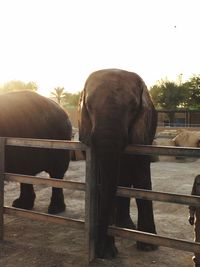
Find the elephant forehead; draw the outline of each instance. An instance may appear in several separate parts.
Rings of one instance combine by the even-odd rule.
[[[88,106],[97,108],[101,106],[107,107],[112,106],[119,109],[121,107],[127,106],[128,109],[131,105],[137,108],[141,101],[142,92],[144,88],[144,83],[142,79],[138,75],[134,73],[121,70],[114,70],[103,70],[92,73],[87,80],[85,86],[85,101]]]
[[[131,87],[130,84],[123,83],[119,83],[115,81],[111,80],[108,80],[104,81],[99,81],[95,83],[93,82],[88,84],[86,88],[86,103],[100,104],[101,105],[106,103],[113,104],[121,105],[126,104],[126,105],[130,103],[134,105],[140,103],[141,97],[141,89],[137,87],[136,87],[133,83]]]

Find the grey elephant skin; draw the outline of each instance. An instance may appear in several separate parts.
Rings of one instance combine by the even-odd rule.
[[[105,258],[115,257],[118,252],[114,241],[114,237],[107,235],[108,225],[114,223],[118,226],[129,228],[134,228],[134,224],[130,217],[130,198],[115,197],[116,193],[117,185],[151,190],[150,156],[136,156],[123,153],[125,148],[129,144],[139,144],[148,145],[152,144],[156,129],[157,121],[157,115],[145,84],[143,80],[136,73],[115,69],[106,69],[97,71],[91,74],[86,81],[85,86],[81,94],[79,105],[79,136],[80,141],[91,147],[95,158],[96,174],[96,178],[100,184],[98,216],[98,226],[96,248],[96,257]],[[153,212],[152,201],[136,199],[138,211],[138,219],[137,226],[138,230],[152,233],[156,233]],[[152,250],[157,249],[157,246],[141,242],[137,242],[137,248],[143,250]]]
[[[34,92],[28,91],[19,91],[0,95],[0,137],[7,137],[31,138],[42,139],[47,139],[70,140],[71,138],[72,127],[67,114],[58,104],[53,101]],[[5,161],[5,171],[7,172],[28,175],[35,175],[42,171],[46,171],[52,178],[62,179],[68,167],[70,158],[69,151],[65,150],[37,148],[6,146]],[[20,197],[14,201],[12,205],[15,207],[29,210],[33,208],[34,204],[35,196],[33,185],[21,183],[20,186]],[[58,188],[52,188],[52,192],[51,201],[47,211],[50,213],[58,213],[65,210],[64,198],[62,189]]]

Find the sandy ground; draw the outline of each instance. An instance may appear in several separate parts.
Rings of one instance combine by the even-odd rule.
[[[4,242],[0,244],[0,266],[11,267],[80,267],[87,266],[87,256],[85,248],[85,242],[84,231],[72,229],[61,225],[55,225],[51,223],[34,221],[27,219],[5,215],[5,235]],[[119,252],[119,256],[111,261],[105,260],[97,260],[90,265],[93,267],[130,267],[134,266],[149,267],[188,267],[192,266],[191,256],[194,254],[169,248],[160,247],[159,250],[152,252],[145,252],[137,251],[134,241],[118,238],[117,237],[116,242]],[[194,177],[200,173],[200,160],[193,162],[182,163],[168,162],[158,162],[152,163],[152,181],[154,190],[177,193],[190,194]],[[187,220],[188,216],[188,207],[183,205],[160,203],[162,202],[154,202],[155,219],[158,233],[162,235],[184,239],[193,240],[193,227],[189,225]],[[75,191],[65,190],[65,199],[67,207],[66,212],[59,215],[80,219],[84,219],[84,193]],[[35,186],[35,189],[37,197],[34,210],[46,213],[51,193],[51,189],[43,186]],[[69,169],[65,177],[66,180],[84,181],[85,171],[85,161],[79,161],[77,162],[71,162]],[[19,185],[15,183],[6,183],[5,188],[5,205],[10,206],[13,200],[19,193]],[[131,215],[136,223],[137,212],[134,199],[132,204]],[[42,175],[47,176],[43,172]]]

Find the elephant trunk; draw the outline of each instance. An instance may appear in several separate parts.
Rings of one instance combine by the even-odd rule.
[[[128,142],[128,134],[123,125],[119,125],[119,122],[116,122],[116,124],[112,122],[111,123],[107,122],[108,125],[104,126],[104,124],[99,126],[94,127],[93,132],[92,130],[91,141],[92,145],[95,149],[96,153],[99,158],[103,157],[103,159],[106,155],[107,159],[109,155],[111,156],[115,156],[115,154],[121,154],[123,150]]]
[[[99,198],[99,209],[98,220],[99,224],[98,235],[98,242],[104,239],[107,233],[107,229],[109,224],[113,223],[114,212],[115,210],[115,197],[117,188],[120,166],[120,161],[121,155],[126,144],[126,138],[124,134],[120,134],[112,129],[112,134],[110,134],[110,131],[105,131],[102,134],[101,131],[94,131],[92,135],[92,146],[94,150],[96,158],[96,165],[98,169],[100,187]]]

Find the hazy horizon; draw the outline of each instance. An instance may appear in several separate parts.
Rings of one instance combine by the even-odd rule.
[[[9,0],[0,2],[0,32],[2,41],[0,45],[0,85],[14,79],[26,82],[33,81],[37,83],[40,93],[47,95],[56,87],[64,87],[66,91],[74,93],[82,90],[86,79],[90,73],[99,69],[110,68],[119,68],[138,73],[144,80],[148,87],[156,83],[156,81],[166,77],[175,81],[180,73],[185,81],[194,74],[199,74],[200,52],[199,54],[200,40],[198,36],[200,21],[199,14],[200,4],[199,0],[162,0],[117,0],[101,1],[93,0],[77,1],[59,0],[42,1],[36,0]]]

